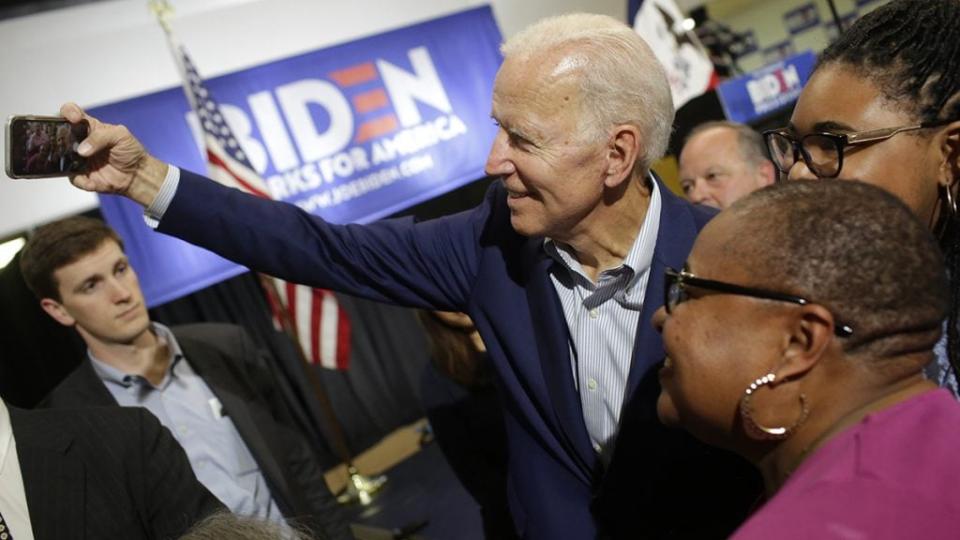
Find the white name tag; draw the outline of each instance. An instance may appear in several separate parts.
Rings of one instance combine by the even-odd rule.
[[[222,418],[225,416],[221,402],[215,397],[208,400],[208,404],[215,418]]]

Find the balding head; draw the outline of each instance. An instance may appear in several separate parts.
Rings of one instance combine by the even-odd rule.
[[[740,198],[775,181],[776,171],[767,156],[764,142],[760,134],[747,125],[731,122],[720,121],[706,123],[696,127],[687,137],[681,151],[679,161],[681,186],[686,197],[692,202],[722,209],[728,207]]]

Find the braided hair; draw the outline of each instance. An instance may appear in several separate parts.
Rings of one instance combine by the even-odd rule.
[[[956,37],[960,29],[960,0],[895,0],[878,8],[861,18],[821,54],[818,67],[837,63],[871,81],[886,98],[923,123],[944,123],[960,119],[960,40]],[[960,243],[960,222],[955,212],[943,205],[940,222],[936,227],[950,277],[950,308],[947,325],[947,354],[955,375],[960,379]]]

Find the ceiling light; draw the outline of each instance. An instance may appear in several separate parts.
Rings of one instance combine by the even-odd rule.
[[[0,243],[0,268],[6,267],[7,265],[20,250],[25,243],[25,239],[22,236],[17,238],[13,239],[6,242]]]

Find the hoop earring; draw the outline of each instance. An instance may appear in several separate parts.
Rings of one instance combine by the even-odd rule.
[[[956,219],[958,215],[957,203],[953,196],[951,189],[951,186],[946,186],[940,185],[941,188],[944,193],[946,205],[947,208],[950,212],[950,217]]]
[[[753,393],[760,388],[775,381],[775,374],[771,373],[755,380],[746,390],[741,400],[739,410],[748,436],[757,440],[782,440],[788,438],[806,420],[809,413],[806,397],[802,392],[799,396],[801,408],[801,415],[792,425],[779,427],[769,427],[759,424],[753,417],[753,412],[751,408],[751,402]]]

